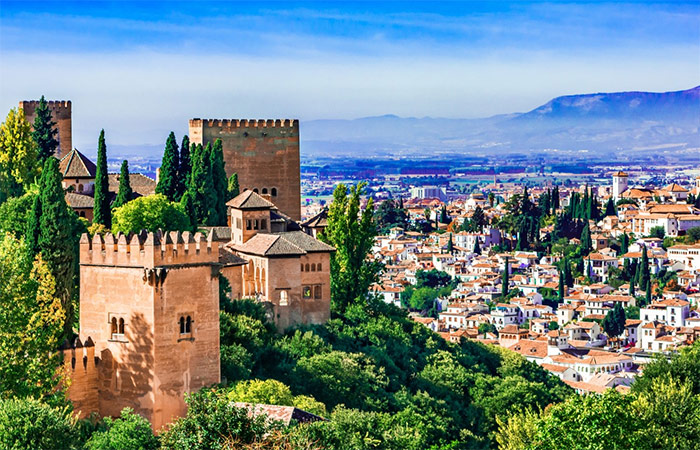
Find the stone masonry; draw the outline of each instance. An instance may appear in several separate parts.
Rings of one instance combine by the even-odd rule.
[[[57,124],[56,127],[58,131],[57,139],[59,142],[59,146],[56,151],[55,155],[59,160],[69,153],[72,149],[72,108],[71,101],[49,101],[47,102],[52,115],[52,120]],[[19,108],[23,109],[27,120],[33,127],[35,117],[34,113],[39,104],[39,101],[19,101]]]

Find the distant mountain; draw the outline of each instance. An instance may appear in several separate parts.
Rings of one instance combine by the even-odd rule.
[[[388,115],[350,120],[321,120],[301,122],[302,152],[307,156],[430,156],[438,154],[485,154],[503,152],[540,151],[560,150],[623,153],[627,151],[649,152],[663,149],[681,154],[689,153],[695,156],[700,152],[700,86],[688,90],[662,93],[632,92],[575,95],[558,97],[529,112],[503,115],[480,119],[403,118]]]

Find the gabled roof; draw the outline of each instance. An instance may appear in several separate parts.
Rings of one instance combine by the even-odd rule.
[[[668,185],[663,188],[664,191],[675,192],[688,192],[688,190],[681,186],[675,183],[673,183]]]
[[[327,227],[328,208],[323,208],[319,213],[302,223],[302,227],[315,228]]]
[[[129,173],[129,183],[134,194],[133,198],[152,195],[155,193],[156,184],[155,180],[141,173]],[[112,192],[118,193],[120,173],[110,173],[108,176],[109,191]]]
[[[275,205],[258,194],[251,190],[247,190],[225,204],[228,206],[237,209],[270,209],[275,207]]]
[[[72,208],[80,208],[78,209],[87,208],[93,208],[94,204],[94,197],[82,194],[70,192],[66,192],[65,199],[68,205]]]
[[[95,178],[96,170],[96,165],[76,149],[73,149],[59,161],[59,168],[64,178]]]
[[[258,233],[243,244],[231,244],[232,249],[245,253],[263,256],[298,256],[313,252],[331,252],[336,250],[333,247],[315,239],[303,232],[299,231],[291,231],[272,234]]]

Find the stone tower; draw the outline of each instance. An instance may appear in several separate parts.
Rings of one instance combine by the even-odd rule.
[[[71,101],[47,101],[49,108],[51,112],[53,121],[57,124],[56,127],[58,130],[57,139],[59,143],[55,156],[60,160],[72,150],[72,108]],[[39,101],[19,101],[19,107],[24,110],[25,116],[28,122],[33,126],[35,118],[35,109],[39,106]]]
[[[623,192],[627,190],[628,186],[628,175],[624,172],[620,171],[613,174],[613,198],[615,202],[620,199]]]
[[[220,382],[218,279],[220,265],[218,244],[198,233],[192,236],[189,232],[143,233],[139,235],[97,235],[91,240],[84,234],[80,244],[80,341],[94,345],[94,356],[98,362],[94,384],[80,382],[68,388],[68,396],[83,416],[95,411],[102,416],[118,416],[123,407],[130,407],[150,420],[155,430],[187,412],[183,394]]]
[[[299,120],[214,120],[197,118],[189,121],[189,136],[192,143],[205,145],[219,138],[222,140],[227,177],[237,172],[241,191],[249,189],[262,195],[269,195],[272,202],[284,213],[295,220],[300,220],[301,215],[300,198],[300,165]]]

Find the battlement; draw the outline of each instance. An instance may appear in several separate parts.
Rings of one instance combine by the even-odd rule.
[[[99,411],[99,384],[100,380],[98,367],[101,361],[99,357],[95,356],[95,344],[89,336],[83,343],[77,336],[72,342],[65,341],[59,350],[63,355],[63,362],[64,372],[67,378],[67,396],[72,402],[75,410],[81,418],[88,417],[91,413]]]
[[[70,100],[48,100],[47,103],[50,109],[58,109],[63,108],[70,109],[72,105]],[[20,101],[19,106],[24,109],[25,108],[30,108],[34,109],[41,103],[37,100],[33,100],[29,101],[23,100],[25,101]]]
[[[298,128],[300,122],[296,119],[278,119],[274,120],[270,119],[258,119],[260,120],[252,119],[206,119],[194,118],[189,121],[189,127],[206,127],[229,128]]]
[[[83,342],[79,339],[81,338],[77,337],[72,341],[65,340],[59,351],[63,354],[64,360],[64,367],[72,372],[81,368],[87,371],[93,371],[99,363],[99,357],[95,357],[95,345],[90,336]]]
[[[80,244],[80,265],[94,265],[151,268],[166,266],[214,264],[218,263],[219,257],[219,243],[214,240],[214,234],[210,233],[208,237],[199,232],[193,234],[187,231],[183,232],[173,231],[167,232],[159,231],[154,233],[142,231],[141,233],[126,235],[122,233],[115,234],[107,233],[103,236],[96,234],[91,240],[85,232],[81,237]]]

